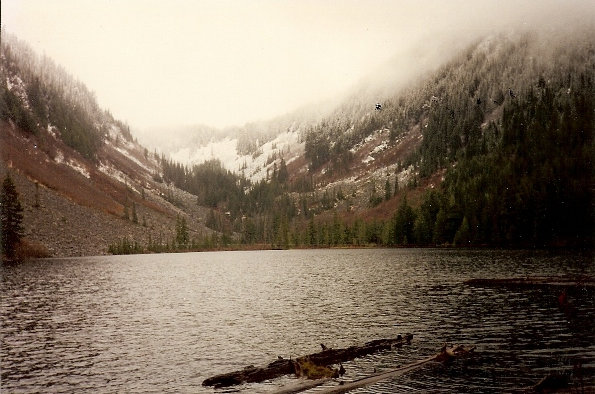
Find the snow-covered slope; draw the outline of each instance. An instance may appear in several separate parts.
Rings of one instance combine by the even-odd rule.
[[[175,231],[176,218],[180,215],[186,218],[190,233],[194,235],[210,232],[203,226],[209,210],[196,206],[196,197],[162,181],[160,157],[149,152],[133,138],[127,125],[98,107],[93,95],[82,83],[76,81],[47,58],[41,59],[15,38],[3,35],[0,74],[0,106],[0,175],[10,174],[15,181],[25,211],[24,220],[26,241],[40,246],[55,256],[105,254],[109,244],[126,237],[147,244],[149,238],[170,240]]]
[[[220,161],[226,169],[245,176],[253,181],[258,181],[266,178],[267,172],[272,172],[275,165],[279,165],[282,158],[288,164],[303,154],[304,144],[300,140],[300,133],[296,131],[284,131],[271,140],[259,146],[256,152],[252,154],[242,154],[237,151],[238,139],[229,137],[218,140],[211,140],[206,144],[195,147],[189,147],[181,149],[170,155],[173,160],[190,165],[200,164],[209,160],[216,159]]]

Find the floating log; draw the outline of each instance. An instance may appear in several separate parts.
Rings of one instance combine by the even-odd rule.
[[[489,279],[471,279],[464,282],[465,284],[479,286],[514,286],[518,287],[533,286],[545,286],[568,287],[595,287],[595,278],[587,276],[573,278],[569,277],[529,277],[511,278]]]
[[[531,387],[531,391],[540,393],[545,392],[558,392],[558,390],[565,389],[569,387],[570,379],[570,375],[568,374],[551,373],[542,378],[538,383]]]
[[[459,358],[468,356],[473,353],[475,347],[471,347],[459,345],[449,346],[444,345],[439,354],[437,354],[411,364],[377,374],[348,383],[338,385],[324,390],[318,391],[318,393],[333,394],[342,393],[366,386],[413,371],[430,362],[445,361],[455,358]],[[284,388],[274,394],[294,394],[326,383],[328,380],[318,382],[316,381],[309,385],[305,384],[301,385],[299,384],[289,388]]]
[[[348,348],[338,349],[327,349],[320,352],[300,357],[295,360],[279,359],[263,367],[248,366],[241,370],[218,375],[205,379],[201,385],[206,386],[225,387],[247,383],[262,382],[262,381],[279,377],[284,375],[297,373],[303,363],[308,362],[320,366],[326,366],[337,364],[380,351],[402,346],[405,343],[410,343],[413,335],[407,334],[404,340],[400,335],[395,338],[387,339],[381,339],[368,342],[362,346],[352,346]]]
[[[300,380],[297,384],[289,385],[279,390],[274,392],[274,394],[294,394],[302,392],[319,386],[326,383],[333,379],[329,378],[322,378],[324,379],[310,380]]]

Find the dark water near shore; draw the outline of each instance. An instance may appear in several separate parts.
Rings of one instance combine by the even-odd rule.
[[[471,360],[445,366],[436,364],[356,392],[501,392],[531,385],[551,371],[570,371],[581,362],[586,381],[593,385],[595,362],[595,296],[592,289],[570,293],[571,311],[560,310],[557,300],[560,289],[546,287],[518,289],[495,287],[472,287],[462,283],[467,278],[539,275],[595,274],[593,257],[545,252],[442,250],[324,250],[233,252],[79,258],[36,261],[13,266],[2,266],[1,305],[0,391],[4,392],[214,392],[200,385],[207,376],[243,368],[246,364],[263,365],[281,356],[288,358],[318,351],[320,342],[335,349],[408,332],[415,333],[412,345],[345,363],[347,381],[419,360],[435,353],[444,342],[476,344],[478,354]],[[253,392],[273,391],[296,380],[288,377],[270,382],[242,386],[238,389]]]

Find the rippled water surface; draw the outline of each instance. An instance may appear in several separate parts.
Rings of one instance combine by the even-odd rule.
[[[2,392],[221,392],[200,385],[205,378],[251,365],[263,365],[281,356],[288,358],[319,351],[321,342],[335,349],[408,332],[416,334],[411,345],[345,363],[347,381],[422,359],[436,352],[444,341],[477,345],[477,355],[471,360],[446,365],[436,364],[356,392],[500,392],[531,385],[551,371],[572,372],[580,362],[585,380],[592,383],[595,364],[595,296],[592,288],[569,293],[572,310],[560,310],[557,299],[561,289],[542,287],[518,289],[468,286],[462,282],[468,278],[538,275],[594,274],[593,257],[539,252],[374,249],[370,250],[325,250],[234,252],[126,256],[44,260],[2,267],[1,294],[1,334],[0,363]],[[296,381],[287,377],[270,382],[240,386],[239,391],[268,392]]]

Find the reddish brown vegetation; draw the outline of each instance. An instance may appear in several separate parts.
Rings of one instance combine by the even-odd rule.
[[[40,148],[40,139],[34,135],[23,132],[2,121],[0,125],[0,155],[9,167],[16,167],[29,178],[69,198],[78,204],[95,208],[107,213],[118,214],[122,213],[122,205],[102,192],[102,182],[94,170],[89,171],[89,167],[86,168],[92,178],[93,182],[64,164],[59,164],[52,160],[51,156],[58,150],[64,154],[64,160],[74,159],[79,163],[86,162],[79,154],[56,139],[48,147],[46,138],[45,151]]]

